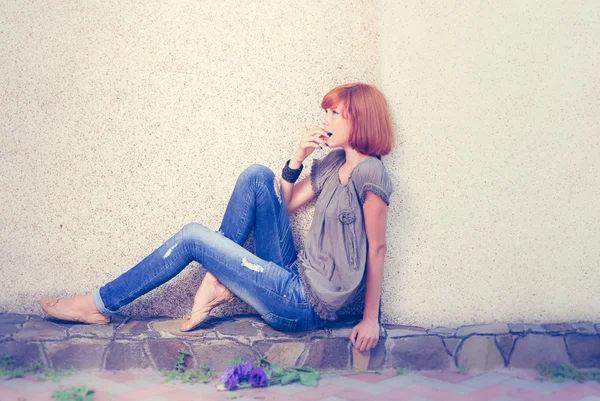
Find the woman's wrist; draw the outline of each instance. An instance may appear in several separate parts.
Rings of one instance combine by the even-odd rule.
[[[294,155],[292,155],[291,159],[290,157],[289,167],[292,169],[300,169],[302,165],[303,161],[303,159],[300,159],[298,158]]]

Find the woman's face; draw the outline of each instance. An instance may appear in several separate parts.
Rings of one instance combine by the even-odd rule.
[[[345,148],[348,146],[349,138],[352,126],[352,123],[350,119],[344,119],[342,116],[342,111],[344,108],[343,102],[334,106],[330,109],[325,109],[323,120],[322,119],[323,128],[328,132],[333,134],[325,140],[330,148],[339,147]]]

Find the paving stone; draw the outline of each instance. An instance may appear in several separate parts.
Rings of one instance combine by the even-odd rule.
[[[543,365],[558,366],[562,363],[570,364],[563,337],[555,337],[547,335],[533,334],[529,334],[525,337],[517,338],[515,345],[510,361],[510,366],[520,368],[535,369],[537,365]]]
[[[160,369],[166,369],[170,370],[174,369],[176,363],[181,349],[190,351],[190,347],[183,342],[178,340],[152,339],[148,339],[147,343],[149,354],[153,362],[155,368]],[[192,354],[186,355],[185,359],[186,367],[192,369],[196,367],[194,358]]]
[[[440,338],[436,336],[422,336],[403,338],[387,341],[393,341],[393,345],[391,349],[391,356],[392,367],[405,367],[412,370],[443,370],[453,366],[453,362],[451,358],[448,354]]]
[[[576,331],[576,330],[571,324],[565,323],[552,323],[550,324],[542,324],[541,326],[549,333],[570,333]]]
[[[272,343],[268,341],[261,341],[253,344],[253,348],[262,354],[267,356],[269,361],[282,365],[295,365],[298,359],[304,350],[306,346],[304,342],[290,342]]]
[[[577,368],[600,368],[600,337],[595,336],[566,335],[566,342],[567,348],[571,357],[571,363]]]
[[[44,357],[43,352],[39,343],[31,342],[22,342],[8,341],[0,343],[0,355],[10,355],[14,357],[15,361],[15,366],[20,367],[28,367],[33,363],[40,362],[47,367],[47,363]]]
[[[112,324],[104,325],[91,325],[84,324],[80,325],[76,325],[71,327],[68,331],[70,337],[77,336],[83,337],[100,338],[112,338],[114,331],[114,327]]]
[[[66,338],[66,328],[60,325],[44,320],[31,320],[24,323],[23,327],[17,334],[13,335],[13,338],[18,341],[52,340],[61,340]]]
[[[468,336],[472,334],[505,334],[509,333],[509,329],[508,324],[500,323],[495,324],[479,325],[463,326],[457,329],[456,336],[460,337],[464,337]]]
[[[590,322],[579,322],[573,324],[574,328],[576,329],[578,333],[585,334],[597,334],[594,323]]]
[[[409,336],[427,335],[427,331],[425,328],[414,326],[390,325],[386,326],[387,338],[399,338]]]
[[[454,356],[458,346],[464,340],[461,338],[443,338],[443,343],[448,353],[452,356]]]
[[[152,337],[158,337],[161,335],[151,329],[150,324],[150,320],[130,320],[123,324],[118,327],[116,333],[116,338],[134,338],[139,337],[143,338]]]
[[[207,366],[218,371],[224,371],[234,359],[236,356],[240,356],[244,361],[249,360],[255,361],[257,356],[255,351],[249,346],[229,340],[215,340],[208,342],[195,342],[191,344],[196,361],[196,366]]]
[[[132,368],[146,368],[150,367],[150,363],[145,353],[141,342],[127,341],[115,341],[109,344],[106,358],[105,367],[106,370],[124,370]]]
[[[212,325],[204,323],[194,330],[189,332],[180,332],[181,319],[170,319],[166,320],[153,321],[150,325],[160,337],[171,338],[177,337],[182,338],[216,338],[216,334]]]
[[[247,320],[235,321],[231,320],[227,320],[222,322],[215,326],[215,331],[219,334],[223,336],[245,336],[250,338],[259,336],[260,332],[259,329],[254,326],[251,321]]]
[[[0,324],[21,324],[25,322],[28,318],[28,315],[18,314],[0,314]]]
[[[466,339],[465,339],[458,351],[457,362],[459,366],[464,366],[470,370],[490,370],[504,367],[504,360],[497,346],[493,336],[472,336]]]
[[[546,331],[541,325],[535,324],[515,323],[517,324],[508,324],[510,332],[519,334],[520,333],[546,333]]]
[[[436,327],[427,331],[429,335],[430,334],[435,334],[444,337],[452,337],[456,335],[457,328],[440,327]]]
[[[19,325],[15,324],[8,324],[0,323],[0,340],[10,338],[10,335],[15,333],[19,331]]]
[[[328,331],[321,329],[312,331],[300,332],[283,332],[276,330],[266,324],[260,328],[265,338],[285,338],[296,339],[305,338],[307,339],[317,337],[328,337]]]
[[[509,334],[501,335],[495,337],[496,343],[500,351],[503,356],[504,360],[508,362],[510,359],[514,343],[516,338],[519,338],[515,335]]]
[[[348,369],[350,364],[350,354],[349,347],[350,341],[342,339],[318,339],[308,343],[306,348],[303,354],[298,361],[298,365],[312,367],[318,369]]]
[[[385,367],[386,357],[386,342],[381,338],[373,350],[372,348],[368,368],[370,370],[381,369]]]
[[[103,355],[105,350],[108,345],[108,341],[88,339],[73,339],[67,341],[48,343],[45,344],[46,353],[50,361],[53,368],[68,369],[72,367],[79,369],[102,369]]]

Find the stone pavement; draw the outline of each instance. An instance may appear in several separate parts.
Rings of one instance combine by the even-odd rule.
[[[428,370],[455,371],[461,369],[485,371],[508,367],[532,369],[539,365],[558,365],[565,363],[576,368],[600,368],[600,325],[591,322],[542,324],[498,324],[467,326],[452,328],[441,327],[429,329],[409,326],[382,325],[380,342],[371,352],[361,353],[354,350],[349,340],[351,329],[360,320],[349,317],[316,331],[299,333],[284,333],[273,330],[256,316],[236,316],[232,318],[213,318],[191,333],[179,332],[180,320],[169,318],[138,319],[115,315],[110,324],[99,326],[67,323],[32,315],[0,314],[0,355],[10,354],[21,366],[40,361],[45,367],[110,370],[123,370],[137,368],[172,369],[180,349],[189,350],[188,368],[205,365],[219,371],[225,369],[228,362],[238,355],[245,359],[256,360],[258,354],[266,355],[269,361],[283,365],[309,366],[320,370],[343,369],[374,369],[404,367],[412,371]]]
[[[53,392],[83,386],[95,391],[93,401],[197,401],[228,400],[236,396],[238,401],[372,401],[576,401],[600,401],[600,384],[596,382],[579,383],[572,381],[557,383],[536,380],[537,371],[505,368],[477,374],[433,371],[410,372],[404,375],[397,375],[396,371],[386,370],[379,374],[326,374],[321,377],[318,388],[306,387],[298,384],[241,390],[228,393],[216,390],[217,381],[205,384],[188,384],[175,381],[167,382],[161,374],[152,370],[104,371],[90,371],[78,372],[72,376],[61,378],[59,382],[38,381],[32,376],[0,381],[0,401],[51,401]]]

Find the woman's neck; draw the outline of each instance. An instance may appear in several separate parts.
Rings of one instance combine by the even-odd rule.
[[[345,156],[346,160],[345,164],[349,165],[352,169],[353,168],[361,162],[366,159],[370,157],[371,156],[365,155],[360,153],[354,149],[348,148],[349,149],[344,149],[345,151]]]

